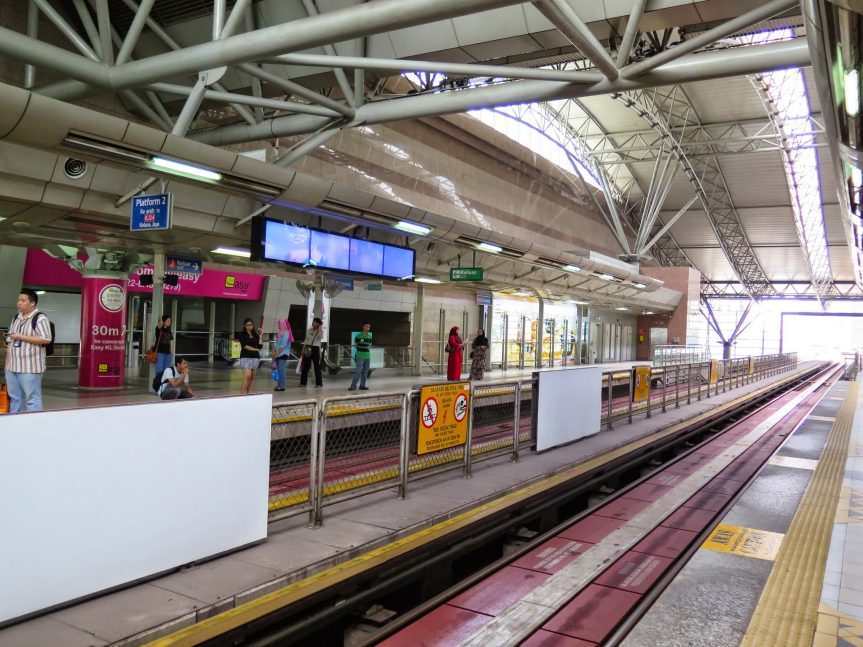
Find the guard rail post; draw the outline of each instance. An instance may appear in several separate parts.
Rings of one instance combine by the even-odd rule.
[[[522,391],[521,393],[522,382],[517,380],[515,391],[514,414],[513,443],[513,450],[511,458],[512,462],[519,462],[520,437],[521,402]]]
[[[463,478],[472,478],[472,436],[473,428],[474,406],[474,393],[472,383],[470,383],[469,400],[468,421],[464,454],[464,467]]]
[[[646,418],[649,419],[652,417],[652,408],[653,400],[652,393],[653,373],[653,369],[651,366],[648,376],[648,397],[646,403]]]
[[[611,373],[607,373],[607,430],[613,430],[612,419],[612,390],[613,388],[612,383],[613,381]]]
[[[662,413],[667,413],[666,404],[667,379],[668,372],[667,367],[663,369],[662,388],[662,394],[661,409]]]
[[[629,393],[628,414],[628,423],[632,424],[633,411],[634,387],[633,377],[634,369],[628,372],[628,389]]]
[[[405,499],[407,495],[407,491],[409,454],[409,430],[411,390],[404,394],[402,402],[402,413],[400,425],[399,476],[398,499]]]
[[[322,493],[323,469],[322,432],[324,427],[323,418],[323,408],[322,403],[313,404],[310,462],[310,482],[309,487],[311,508],[309,514],[309,526],[314,527],[322,525]]]
[[[692,370],[692,362],[687,365],[687,405],[691,404],[691,392]]]
[[[680,377],[680,366],[679,364],[675,366],[675,408],[679,410],[680,404],[679,402],[680,398],[680,385],[679,381]]]

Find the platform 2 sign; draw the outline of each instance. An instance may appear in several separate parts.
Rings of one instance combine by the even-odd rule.
[[[171,228],[172,206],[172,194],[166,194],[144,195],[132,197],[131,208],[130,231],[138,231],[165,230]]]
[[[638,366],[633,369],[634,377],[633,402],[643,402],[649,400],[650,396],[650,387],[651,367],[647,366]]]
[[[417,454],[424,454],[466,444],[471,393],[469,382],[460,382],[421,387],[420,395],[420,408],[418,417]]]
[[[731,525],[719,524],[702,546],[705,549],[771,561],[775,560],[785,534]]]

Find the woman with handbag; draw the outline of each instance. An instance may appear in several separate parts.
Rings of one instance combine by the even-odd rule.
[[[286,362],[289,356],[291,344],[294,341],[289,321],[286,319],[277,321],[279,332],[279,336],[276,342],[276,346],[274,356],[274,368],[278,373],[277,385],[273,390],[277,392],[285,390],[285,374]]]
[[[166,369],[173,366],[172,347],[173,338],[172,329],[172,319],[170,315],[164,314],[160,319],[157,325],[154,337],[154,343],[147,353],[147,358],[149,362],[155,364],[155,374],[161,376]]]
[[[314,387],[319,388],[323,386],[322,382],[321,363],[321,346],[322,320],[316,316],[312,322],[312,327],[307,330],[301,353],[302,368],[300,376],[300,387],[306,387],[310,366],[314,366],[316,383]]]
[[[464,344],[462,339],[459,334],[459,326],[453,326],[449,332],[448,340],[445,349],[448,354],[447,369],[447,379],[450,381],[460,381],[463,361],[463,350]]]
[[[477,333],[477,337],[473,340],[472,349],[470,354],[471,362],[469,380],[479,380],[483,379],[485,366],[485,362],[489,344],[488,338],[485,335],[484,330],[480,328]]]
[[[241,345],[241,351],[238,364],[243,371],[243,382],[241,388],[241,393],[246,394],[250,393],[252,388],[255,376],[260,363],[260,350],[263,345],[261,339],[261,330],[255,330],[253,320],[248,318],[244,320],[244,329],[238,333],[237,338]]]

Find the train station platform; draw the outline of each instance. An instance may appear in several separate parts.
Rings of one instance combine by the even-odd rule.
[[[707,420],[718,411],[814,367],[812,362],[716,393],[712,397],[654,412],[650,419],[638,414],[632,423],[622,421],[592,437],[542,453],[522,451],[518,463],[505,454],[474,465],[472,478],[463,478],[460,471],[443,472],[412,483],[406,499],[398,499],[392,488],[328,506],[322,527],[309,527],[303,514],[271,523],[267,542],[112,592],[0,629],[0,646],[58,645],[140,645],[164,637],[157,644],[194,644],[197,630],[216,631],[256,610],[256,605],[278,605],[311,583],[319,587],[371,562],[384,562],[397,552],[419,547],[433,538],[521,498],[525,498],[664,437],[698,420]],[[834,412],[828,407],[811,420],[823,432]],[[412,382],[416,378],[395,378]]]

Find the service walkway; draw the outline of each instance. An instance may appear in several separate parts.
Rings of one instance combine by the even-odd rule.
[[[539,455],[525,450],[519,463],[513,463],[505,456],[475,464],[472,479],[463,479],[459,471],[446,472],[412,483],[407,500],[398,500],[391,489],[329,506],[322,527],[307,528],[305,516],[293,517],[271,524],[267,542],[209,561],[0,630],[0,646],[64,645],[70,647],[111,644],[139,645],[254,600],[304,578],[375,550],[383,557],[397,539],[409,540],[423,529],[452,522],[461,515],[507,496],[515,496],[573,469],[585,469],[591,458],[618,451],[626,444],[660,434],[670,426],[688,420],[812,366],[806,363],[789,372],[780,373],[676,409],[670,407],[664,414],[655,409],[652,419],[639,415],[632,424],[616,423],[614,429]],[[404,384],[416,382],[413,378],[398,378]],[[516,374],[510,370],[505,377],[510,378]],[[341,381],[339,393],[346,387]]]

